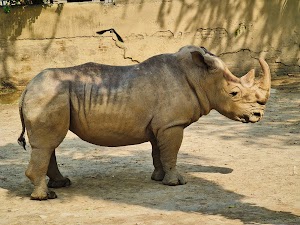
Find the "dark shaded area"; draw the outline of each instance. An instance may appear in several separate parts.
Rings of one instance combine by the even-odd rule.
[[[52,7],[56,7],[51,5],[28,5],[26,6],[12,6],[10,13],[5,14],[1,14],[0,21],[1,19],[0,28],[1,32],[0,43],[0,49],[1,47],[0,56],[3,70],[5,74],[0,74],[0,94],[5,92],[5,89],[16,89],[13,83],[10,79],[11,75],[8,69],[8,61],[11,60],[17,61],[18,52],[16,50],[15,42],[22,33],[24,27],[29,25],[34,24],[44,9]],[[63,8],[63,4],[58,4],[56,12],[60,14]],[[4,84],[10,83],[11,87],[9,88]],[[56,36],[55,35],[55,28],[52,37]],[[34,35],[34,30],[32,30],[32,35]],[[59,21],[58,19],[56,25]]]

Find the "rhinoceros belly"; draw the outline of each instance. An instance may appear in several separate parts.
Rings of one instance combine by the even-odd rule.
[[[71,109],[70,130],[82,139],[93,144],[104,146],[122,146],[142,143],[149,141],[149,124],[152,116],[144,111],[140,111],[131,107],[121,107],[102,105],[103,106],[98,106],[93,109],[88,110],[83,107],[75,109],[76,108]]]

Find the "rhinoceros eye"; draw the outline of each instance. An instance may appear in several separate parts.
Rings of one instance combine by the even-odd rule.
[[[241,91],[239,87],[235,87],[231,89],[228,93],[230,96],[231,97],[235,99],[239,98],[240,96],[241,98]]]
[[[228,93],[233,97],[237,95],[239,93],[235,91]]]

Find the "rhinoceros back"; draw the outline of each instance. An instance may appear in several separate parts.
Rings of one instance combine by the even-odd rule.
[[[37,99],[41,101],[46,100],[48,103],[40,107],[40,110],[49,110],[44,107],[50,107],[52,99],[56,99],[51,106],[54,109],[57,104],[65,113],[69,113],[69,129],[76,134],[82,139],[91,143],[104,146],[118,146],[142,143],[150,140],[153,130],[152,125],[158,127],[178,121],[184,124],[190,124],[192,113],[186,113],[186,111],[194,111],[190,107],[191,98],[190,89],[182,72],[176,63],[174,56],[165,54],[151,58],[140,64],[132,66],[111,66],[93,63],[89,63],[73,67],[57,69],[50,69],[46,70],[37,76],[33,81],[30,89],[35,89],[42,86],[41,90]],[[55,113],[63,113],[56,110]]]
[[[135,67],[115,67],[90,63],[82,69],[80,67],[71,73],[74,77],[69,84],[70,110],[70,129],[82,139],[95,144],[107,146],[117,146],[141,143],[149,140],[149,135],[147,129],[153,115],[151,110],[152,100],[145,92],[141,80],[134,71]],[[87,67],[89,70],[85,71]]]

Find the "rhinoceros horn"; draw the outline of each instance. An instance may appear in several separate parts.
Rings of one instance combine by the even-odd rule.
[[[271,76],[269,67],[265,60],[262,58],[260,58],[259,61],[263,71],[263,74],[259,81],[259,87],[264,90],[269,91],[270,91],[271,83]]]
[[[259,87],[261,89],[268,92],[270,91],[271,82],[271,78],[269,66],[263,58],[260,58],[259,61],[263,71],[263,75],[261,77],[258,81],[257,84]],[[256,70],[252,69],[247,74],[240,78],[240,80],[241,84],[245,87],[251,87],[254,85],[255,81],[255,71]]]
[[[242,85],[245,87],[252,87],[254,85],[255,79],[255,70],[253,69],[249,71],[246,75],[242,76],[240,80],[241,80]]]

